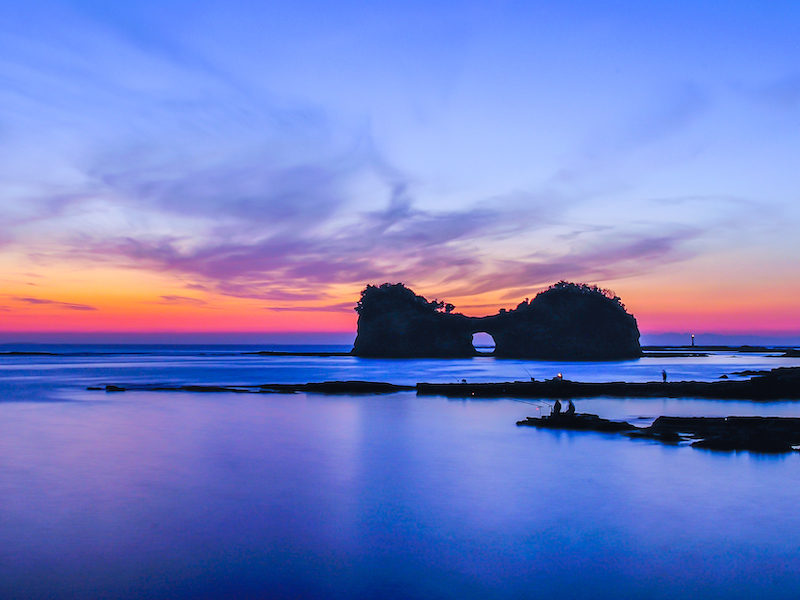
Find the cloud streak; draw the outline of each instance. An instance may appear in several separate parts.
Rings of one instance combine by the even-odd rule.
[[[197,306],[208,306],[207,302],[201,299],[177,295],[162,295],[160,298],[162,304]]]
[[[333,312],[337,313],[349,310],[353,310],[355,306],[355,301],[350,302],[345,302],[327,305],[313,306],[304,306],[300,305],[284,307],[271,306],[264,309],[277,312],[309,312],[313,313],[324,312]]]
[[[448,297],[495,293],[511,300],[560,279],[598,281],[634,276],[698,255],[708,239],[738,236],[764,221],[757,204],[671,189],[661,171],[643,192],[636,187],[643,164],[679,163],[706,146],[703,136],[689,145],[682,136],[715,110],[719,101],[705,82],[674,81],[644,95],[641,106],[608,101],[615,108],[579,132],[571,132],[577,147],[565,148],[556,165],[507,186],[493,175],[491,188],[452,197],[404,167],[396,148],[403,144],[381,136],[366,110],[346,109],[278,95],[259,82],[238,78],[185,49],[174,52],[132,43],[123,35],[83,25],[63,53],[33,33],[16,52],[6,38],[7,59],[1,63],[0,118],[0,189],[7,200],[0,205],[0,245],[24,251],[34,263],[62,260],[173,275],[188,290],[262,300],[272,311],[337,311],[351,308],[341,301],[342,290],[389,280],[435,288]],[[798,106],[798,78],[791,76],[758,90],[759,98],[789,108]],[[479,153],[496,154],[525,164],[493,136],[471,140]],[[18,296],[14,302],[80,311],[96,310],[93,306]],[[207,306],[206,299],[164,293],[157,302],[178,306]],[[466,102],[464,123],[484,117],[488,107]],[[469,175],[460,164],[443,179]],[[547,127],[525,120],[536,134],[546,135]],[[405,140],[412,151],[421,142]],[[568,123],[569,113],[554,115]],[[532,89],[519,88],[519,99]]]
[[[97,308],[89,305],[65,302],[48,299],[29,297],[23,297],[13,296],[9,298],[16,302],[37,306],[48,306],[67,310],[80,311],[94,311],[98,310]]]
[[[444,212],[417,210],[410,201],[399,202],[393,194],[384,209],[364,213],[352,224],[323,234],[312,228],[278,232],[264,239],[234,241],[209,237],[189,249],[181,249],[181,239],[165,237],[159,239],[115,238],[96,239],[84,244],[82,252],[121,262],[131,268],[145,268],[196,279],[192,286],[204,286],[228,295],[275,301],[294,302],[330,298],[329,287],[339,285],[359,286],[382,281],[436,281],[448,296],[462,296],[507,290],[508,298],[563,278],[596,281],[636,275],[665,264],[690,258],[696,252],[690,245],[713,229],[712,223],[689,226],[679,223],[629,227],[593,227],[578,223],[567,229],[562,241],[536,243],[537,232],[560,224],[557,218],[520,225],[520,213],[482,207]],[[517,250],[505,257],[486,251],[504,240]],[[527,233],[533,241],[519,237]]]

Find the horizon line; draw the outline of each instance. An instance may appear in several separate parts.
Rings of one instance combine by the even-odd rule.
[[[123,331],[0,331],[0,345],[23,344],[173,344],[260,344],[283,345],[352,345],[358,332],[351,331],[295,331],[291,332],[261,331],[141,331],[137,332]],[[695,345],[800,345],[800,332],[746,332],[738,333],[724,332],[718,333],[709,331],[694,334]],[[640,342],[643,346],[652,345],[691,345],[692,332],[672,332],[641,333]]]

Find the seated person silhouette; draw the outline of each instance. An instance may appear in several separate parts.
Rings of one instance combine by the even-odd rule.
[[[568,401],[568,406],[565,412],[565,416],[570,416],[570,417],[575,415],[575,407],[573,402],[570,398]]]
[[[552,412],[552,416],[556,416],[560,415],[562,406],[560,400],[557,399],[554,404]]]

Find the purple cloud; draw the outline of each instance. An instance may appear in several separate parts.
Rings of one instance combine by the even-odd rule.
[[[98,310],[97,308],[89,305],[64,302],[47,299],[28,297],[17,297],[15,296],[10,298],[17,302],[33,305],[48,305],[69,310],[84,311],[94,311]]]
[[[441,207],[416,199],[416,181],[392,166],[379,152],[368,133],[359,131],[341,136],[323,112],[306,108],[270,109],[268,122],[237,121],[238,130],[248,132],[227,148],[208,147],[208,132],[196,125],[205,110],[219,110],[219,106],[197,106],[184,136],[128,138],[116,148],[100,145],[82,170],[86,178],[82,189],[52,194],[30,218],[30,223],[71,214],[93,215],[98,204],[116,218],[87,227],[82,219],[69,221],[75,229],[52,254],[64,253],[88,261],[173,274],[181,278],[186,289],[264,300],[271,304],[296,303],[304,310],[321,301],[332,310],[345,310],[331,288],[394,281],[436,283],[438,294],[452,297],[499,291],[514,298],[560,279],[596,281],[644,272],[656,266],[691,256],[686,243],[711,231],[725,217],[719,210],[712,221],[689,228],[654,218],[649,225],[621,215],[620,223],[594,223],[592,213],[575,209],[589,206],[598,216],[599,192],[581,184],[608,163],[595,160],[578,161],[566,179],[557,173],[533,190],[507,190],[481,200],[453,203],[461,208]],[[643,128],[659,138],[685,126],[705,110],[705,93],[688,85],[654,117],[662,126]],[[654,140],[633,127],[612,144],[631,154]],[[163,303],[203,306],[202,300],[176,295],[161,296]],[[249,133],[263,125],[266,142]],[[31,247],[29,256],[45,261],[47,257]]]

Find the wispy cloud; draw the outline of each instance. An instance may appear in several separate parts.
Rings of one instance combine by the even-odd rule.
[[[183,286],[187,289],[198,291],[209,291],[208,287],[201,284],[189,283]]]
[[[9,298],[16,302],[31,305],[45,305],[68,310],[83,311],[94,311],[98,310],[97,308],[89,305],[65,302],[48,299],[29,297],[23,297],[13,296]]]
[[[736,85],[735,89],[744,95],[767,105],[773,107],[785,110],[791,110],[800,107],[800,74],[796,73],[760,85],[754,86]]]
[[[687,259],[697,251],[690,246],[715,227],[711,220],[690,226],[677,222],[646,226],[598,227],[576,223],[563,236],[569,243],[538,244],[535,240],[538,228],[552,227],[555,221],[533,223],[524,229],[533,241],[520,240],[519,214],[481,207],[440,213],[415,209],[410,202],[400,207],[391,198],[386,209],[364,213],[355,224],[323,234],[308,230],[285,231],[263,240],[231,242],[207,237],[199,246],[182,250],[180,239],[97,239],[85,246],[89,254],[115,258],[131,267],[152,269],[193,277],[221,293],[273,301],[301,302],[327,298],[330,286],[343,284],[356,286],[388,280],[412,282],[420,280],[422,274],[427,281],[439,280],[443,295],[464,296],[509,289],[508,297],[519,297],[520,293],[563,278],[596,281],[639,274],[669,263]],[[505,259],[484,249],[504,240],[519,247]]]
[[[597,238],[579,248],[573,248],[565,253],[533,255],[525,259],[499,261],[457,286],[446,289],[440,295],[458,297],[505,290],[501,298],[513,300],[529,295],[544,286],[562,279],[584,281],[600,281],[625,277],[645,273],[659,266],[689,258],[693,252],[683,244],[702,235],[702,230],[676,227],[672,231],[659,233],[645,232],[634,234],[617,232],[616,238],[606,237]]]
[[[461,248],[465,244],[474,244],[482,237],[503,235],[517,227],[499,211],[482,208],[443,212],[417,210],[408,204],[400,208],[391,201],[386,209],[361,214],[354,223],[319,233],[313,226],[279,231],[263,239],[233,239],[229,232],[207,237],[186,248],[183,240],[172,236],[155,239],[117,238],[82,240],[80,248],[73,251],[85,257],[115,257],[132,267],[179,273],[185,276],[193,276],[227,294],[275,300],[295,300],[314,297],[324,292],[327,285],[361,283],[389,277],[406,277],[421,270],[459,278],[469,270],[479,268],[480,259]]]
[[[749,227],[760,219],[757,206],[722,199],[712,205],[700,196],[636,197],[630,190],[642,154],[648,163],[660,164],[664,154],[694,152],[680,143],[661,145],[692,126],[714,106],[707,88],[691,82],[678,82],[636,112],[624,122],[599,121],[550,173],[540,174],[521,189],[494,189],[446,203],[430,192],[432,185],[395,164],[373,135],[368,119],[349,119],[333,108],[285,98],[213,68],[197,56],[131,43],[125,37],[85,26],[70,40],[69,51],[57,52],[44,37],[25,41],[0,67],[5,87],[0,92],[0,175],[8,200],[0,205],[0,245],[16,243],[41,262],[57,257],[172,274],[189,290],[264,300],[273,311],[346,310],[352,305],[339,303],[341,288],[385,281],[424,282],[453,297],[498,292],[512,299],[560,279],[598,281],[634,275],[694,256],[698,242],[724,229]],[[797,104],[799,84],[791,78],[761,92],[779,103]],[[69,310],[97,310],[88,305],[19,297],[17,303],[56,305]],[[205,306],[205,299],[165,294],[160,303]]]
[[[208,306],[207,302],[201,299],[177,295],[162,295],[160,297],[161,303],[166,304],[188,305],[193,306]]]
[[[629,169],[641,170],[643,161],[649,170],[655,165],[689,160],[697,153],[696,143],[689,143],[679,137],[710,112],[713,105],[709,91],[703,86],[690,81],[686,81],[666,87],[643,106],[613,122],[605,123],[587,132],[581,144],[569,155],[564,157],[562,165],[552,178],[551,185],[558,187],[565,186],[591,186],[600,193],[625,189],[636,176]]]
[[[348,310],[353,310],[355,306],[355,301],[347,302],[326,305],[314,306],[304,306],[300,305],[283,307],[271,306],[264,308],[267,310],[279,312],[340,312]]]

